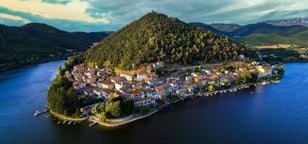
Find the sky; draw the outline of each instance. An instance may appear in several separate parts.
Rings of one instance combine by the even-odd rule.
[[[0,0],[0,24],[12,26],[20,26],[31,22],[44,23],[66,31],[83,31],[87,32],[100,31],[115,31],[153,10],[167,15],[172,17],[176,17],[185,22],[201,22],[209,24],[212,23],[235,23],[243,25],[260,22],[267,20],[273,20],[293,18],[308,18],[308,0],[188,0],[190,1],[184,0]]]

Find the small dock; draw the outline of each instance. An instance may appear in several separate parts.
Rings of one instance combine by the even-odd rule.
[[[183,101],[185,99],[181,96],[178,97],[178,98]]]
[[[65,122],[64,120],[62,124],[64,124],[68,121],[65,120]]]
[[[57,123],[57,125],[61,125],[59,124],[66,125],[72,125],[70,124],[74,125],[82,123],[80,122],[82,121],[76,122],[67,120],[61,121],[63,120],[59,120]]]
[[[94,123],[89,124],[89,127],[93,127],[94,125],[98,124],[98,122],[94,122]]]
[[[42,110],[36,110],[33,116],[37,116],[47,113],[49,110],[46,108]]]

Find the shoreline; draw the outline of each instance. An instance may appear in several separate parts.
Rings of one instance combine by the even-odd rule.
[[[57,61],[67,61],[67,58],[62,58],[58,59],[50,60],[43,61],[39,61],[30,63],[24,64],[13,66],[6,68],[0,67],[0,73],[4,73],[7,72],[21,69],[29,67],[38,65],[43,64],[44,64]]]
[[[92,124],[96,123],[102,126],[107,127],[116,127],[131,123],[135,121],[149,117],[160,111],[156,109],[153,111],[152,111],[145,115],[133,114],[123,118],[114,119],[110,119],[105,122],[101,122],[98,120],[96,120],[97,118],[95,115],[96,119],[91,116],[86,117],[82,118],[70,118],[65,116],[61,114],[59,114],[50,110],[50,114],[57,118],[61,120],[70,121],[79,122],[87,120],[94,123],[92,123]],[[240,90],[249,88],[252,86],[257,86],[271,84],[278,83],[281,81],[279,80],[277,81],[273,80],[272,81],[266,82],[262,82],[245,84],[239,85],[232,88],[227,89],[223,90],[216,90],[212,92],[206,92],[201,94],[194,94],[193,97],[204,97],[213,96],[224,93],[233,92],[240,92]],[[182,99],[184,100],[178,100],[174,102],[170,102],[165,104],[164,108],[169,106],[169,105],[178,103],[178,102],[186,100],[187,99]],[[91,125],[90,123],[89,127]]]
[[[87,120],[87,117],[81,118],[71,118],[58,113],[54,112],[51,110],[49,110],[49,113],[53,116],[61,120],[72,121],[76,122],[83,121]]]
[[[133,114],[127,117],[131,117],[129,119],[117,122],[108,122],[108,119],[107,122],[101,122],[97,120],[88,117],[80,118],[70,118],[65,116],[61,114],[59,114],[50,110],[49,113],[53,116],[63,121],[67,121],[80,122],[88,120],[89,121],[94,123],[98,123],[100,125],[107,127],[116,127],[131,123],[132,122],[145,118],[149,117],[153,115],[158,112],[159,112],[156,108],[155,110],[148,113],[149,114],[143,115]],[[112,119],[114,120],[109,120],[112,121],[117,121],[117,119]]]
[[[145,115],[138,116],[134,116],[134,114],[133,114],[127,117],[132,117],[130,118],[129,119],[118,122],[111,123],[107,121],[108,122],[102,122],[92,119],[87,119],[90,121],[94,123],[98,123],[100,125],[107,127],[116,127],[131,123],[138,120],[149,117],[153,115],[158,112],[160,112],[157,109],[153,111],[152,111]],[[114,120],[116,120],[115,118]]]
[[[36,66],[42,64],[46,64],[51,62],[62,61],[67,61],[67,59],[60,59],[56,60],[44,61],[39,62],[31,63],[23,65],[20,65],[8,68],[1,68],[0,66],[0,73],[4,73],[12,71],[18,71],[18,70],[30,67]]]
[[[210,92],[206,92],[194,94],[194,97],[202,97],[213,96],[219,94],[231,92],[239,92],[240,90],[250,88],[252,86],[256,86],[254,87],[258,86],[272,84],[276,84],[280,82],[280,80],[269,80],[271,81],[263,82],[251,83],[243,84],[235,86],[232,87],[227,89],[217,90]]]

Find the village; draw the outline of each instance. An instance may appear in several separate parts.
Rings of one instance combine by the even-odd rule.
[[[199,66],[180,68],[167,75],[161,76],[158,75],[154,72],[158,70],[163,70],[165,66],[164,62],[155,62],[147,65],[146,71],[141,73],[127,73],[115,74],[112,69],[108,68],[88,67],[83,64],[75,65],[71,71],[66,71],[65,75],[73,84],[74,89],[78,91],[80,98],[89,99],[98,99],[102,105],[108,100],[115,97],[120,97],[133,100],[135,109],[145,106],[151,105],[156,106],[158,101],[166,102],[170,102],[170,98],[175,97],[182,99],[184,99],[200,95],[204,96],[209,96],[212,92],[218,93],[212,87],[220,88],[220,92],[225,92],[221,87],[235,88],[234,92],[238,86],[234,84],[236,80],[242,73],[249,72],[257,74],[258,82],[270,78],[272,78],[278,75],[277,65],[271,65],[267,63],[252,62],[248,64],[250,67],[241,67],[231,70],[224,69],[220,70],[213,68],[203,66]],[[91,109],[95,106],[93,104],[82,108],[83,115],[91,115]],[[205,93],[200,94],[201,90]]]

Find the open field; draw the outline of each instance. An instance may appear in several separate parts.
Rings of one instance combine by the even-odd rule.
[[[261,45],[257,46],[254,46],[254,48],[262,48],[260,49],[269,48],[294,48],[299,47],[297,45],[287,44],[277,44],[273,45],[263,45],[259,46]]]
[[[141,73],[146,72],[146,68],[147,67],[143,66],[138,69],[134,70],[130,70],[126,71],[127,70],[121,70],[118,68],[115,69],[115,73],[117,74],[126,73]]]

